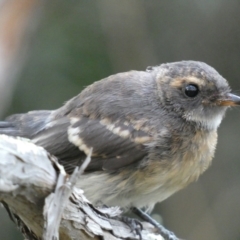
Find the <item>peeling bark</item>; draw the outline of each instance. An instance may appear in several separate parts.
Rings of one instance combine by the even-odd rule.
[[[127,239],[140,239],[124,222],[122,222],[115,217],[122,215],[119,207],[101,208],[95,208],[86,198],[82,190],[74,187],[76,179],[81,177],[84,167],[77,168],[72,176],[68,176],[61,165],[58,164],[56,158],[48,153],[41,147],[35,145],[28,140],[0,135],[0,200],[8,211],[9,215],[20,229],[26,239],[59,239],[63,240],[76,239],[104,239],[108,240]],[[150,239],[163,240],[162,236],[156,233],[156,229],[148,223],[143,222],[142,239]]]

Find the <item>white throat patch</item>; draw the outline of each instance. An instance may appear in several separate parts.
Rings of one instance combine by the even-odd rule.
[[[214,115],[211,117],[205,118],[207,117],[197,115],[195,114],[190,114],[186,116],[186,119],[190,121],[193,121],[197,123],[205,128],[209,130],[217,130],[217,129],[220,125],[225,114],[225,112],[223,112],[216,115]]]

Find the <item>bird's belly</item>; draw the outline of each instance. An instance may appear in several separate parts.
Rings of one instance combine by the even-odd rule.
[[[92,173],[88,174],[82,176],[80,181],[77,184],[77,186],[84,190],[85,196],[94,204],[102,203],[108,206],[119,206],[123,208],[127,208],[132,206],[139,207],[145,207],[147,211],[151,211],[155,204],[164,200],[180,189],[182,188],[179,184],[175,185],[167,181],[163,173],[153,178],[149,178],[143,175],[141,181],[134,177],[132,172],[124,173],[124,177],[120,173],[114,176],[105,172]],[[137,177],[144,173],[134,173],[139,175]],[[125,178],[127,174],[130,177]]]

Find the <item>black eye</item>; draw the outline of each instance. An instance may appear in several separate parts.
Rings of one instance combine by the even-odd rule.
[[[190,84],[185,87],[185,92],[186,96],[193,98],[193,97],[197,96],[197,95],[199,92],[198,86],[193,84]]]

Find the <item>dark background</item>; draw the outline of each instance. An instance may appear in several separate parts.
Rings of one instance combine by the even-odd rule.
[[[39,25],[31,41],[27,59],[22,70],[16,77],[18,81],[13,92],[12,100],[3,117],[13,113],[22,112],[37,109],[51,109],[58,108],[62,103],[80,92],[84,87],[95,81],[113,74],[134,69],[143,70],[148,66],[182,60],[196,60],[203,61],[214,67],[229,81],[234,93],[240,93],[240,1],[235,0],[184,0],[159,1],[155,0],[111,0],[91,1],[87,0],[77,1],[52,0],[46,2]],[[240,109],[231,109],[228,113],[219,130],[219,141],[215,158],[211,167],[198,181],[156,206],[154,215],[158,220],[161,213],[164,224],[181,238],[189,240],[240,240],[240,149],[239,145],[240,135]],[[23,239],[9,219],[4,210],[0,208],[0,239],[11,240]]]

